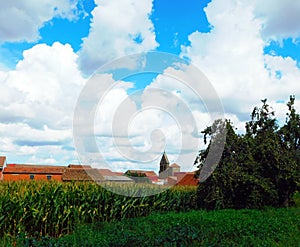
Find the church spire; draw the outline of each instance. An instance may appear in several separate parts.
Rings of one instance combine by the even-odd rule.
[[[160,164],[160,168],[159,173],[160,173],[166,170],[169,166],[169,164],[170,164],[166,153],[164,149],[164,152],[161,159]]]

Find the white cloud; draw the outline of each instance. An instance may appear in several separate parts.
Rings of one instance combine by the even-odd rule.
[[[155,34],[153,25],[149,17],[152,11],[152,0],[139,1],[137,0],[125,0],[121,1],[117,0],[96,0],[97,7],[92,12],[93,17],[90,30],[89,36],[83,39],[82,49],[80,52],[80,61],[81,67],[85,72],[90,73],[105,63],[125,55],[148,51],[157,47],[157,44],[155,40]]]
[[[23,162],[30,161],[34,154],[36,160],[42,160],[46,156],[50,157],[53,151],[53,158],[58,163],[62,160],[74,160],[74,152],[65,150],[72,145],[72,119],[75,105],[80,91],[85,81],[78,70],[76,61],[77,56],[69,45],[63,45],[59,43],[54,43],[51,47],[43,44],[37,45],[31,49],[24,52],[24,59],[18,63],[15,70],[0,72],[0,119],[1,125],[0,129],[1,149],[8,157],[24,157]],[[61,154],[57,151],[61,149]]]
[[[39,29],[43,26],[45,22],[50,21],[54,17],[58,17],[72,19],[76,18],[79,14],[77,7],[77,0],[45,0],[41,1],[29,0],[12,0],[8,1],[1,1],[0,16],[0,42],[9,41],[7,42],[26,41],[31,42],[35,41],[39,39]]]
[[[265,31],[264,26],[267,21],[257,17],[255,2],[245,1],[225,0],[213,0],[205,10],[209,21],[213,27],[210,33],[204,33],[194,32],[189,37],[191,44],[182,48],[182,55],[190,58],[192,62],[202,70],[212,83],[223,103],[226,113],[233,117],[236,116],[240,123],[236,123],[239,128],[244,121],[249,119],[250,113],[255,105],[260,105],[260,100],[266,98],[271,102],[276,102],[276,100],[287,100],[290,94],[300,95],[299,72],[296,62],[290,58],[286,58],[264,55],[263,48],[267,44],[263,36]]]
[[[260,0],[256,0],[255,12],[256,16],[264,20],[263,36],[266,38],[278,39],[280,40],[287,37],[298,38],[300,35],[300,25],[299,27],[300,19],[300,1],[290,0],[266,0],[262,1]]]

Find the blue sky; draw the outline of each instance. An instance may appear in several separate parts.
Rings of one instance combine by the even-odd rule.
[[[165,0],[161,1],[153,1],[153,11],[150,17],[154,26],[156,35],[156,39],[159,44],[158,51],[169,52],[178,55],[180,54],[180,45],[189,45],[188,35],[197,30],[203,32],[208,32],[210,27],[203,9],[209,1],[203,1],[189,0],[182,4],[182,1],[176,0],[172,1],[171,7],[168,1]],[[84,5],[79,7],[86,12],[86,15],[82,15],[79,19],[73,20],[64,19],[56,17],[44,23],[42,27],[39,29],[40,39],[33,43],[23,42],[6,42],[1,45],[1,59],[6,66],[13,67],[22,59],[22,54],[24,50],[29,49],[35,45],[44,43],[50,45],[57,41],[63,44],[69,43],[76,53],[80,48],[82,43],[82,38],[88,36],[91,19],[91,12],[94,8],[96,6],[93,0],[86,0],[81,3]]]
[[[72,129],[74,110],[78,98],[87,81],[99,67],[121,57],[141,52],[161,52],[178,56],[178,60],[165,56],[161,59],[148,56],[146,60],[155,59],[157,73],[127,74],[112,90],[113,94],[106,99],[98,108],[99,114],[104,114],[96,124],[97,128],[98,148],[103,149],[100,156],[109,161],[112,168],[117,169],[135,168],[139,158],[131,163],[124,154],[118,153],[110,129],[113,119],[111,112],[134,92],[141,91],[136,103],[131,101],[135,113],[130,143],[140,152],[134,157],[142,157],[141,153],[151,150],[154,154],[159,154],[160,150],[153,151],[150,147],[156,139],[151,139],[155,129],[165,131],[166,143],[164,143],[171,160],[184,163],[189,168],[197,151],[194,147],[183,147],[175,137],[182,135],[182,129],[189,129],[188,126],[179,126],[176,131],[176,121],[166,115],[172,107],[185,102],[197,124],[198,132],[212,121],[212,113],[204,111],[205,107],[199,105],[192,92],[178,81],[170,77],[170,74],[180,76],[180,71],[191,71],[177,67],[182,57],[203,72],[214,88],[223,105],[225,117],[232,119],[238,130],[242,132],[251,110],[263,98],[267,98],[279,117],[283,119],[286,109],[285,105],[291,94],[300,95],[300,38],[299,17],[300,5],[297,1],[269,0],[264,1],[236,0],[189,0],[185,1],[151,0],[140,1],[136,0],[58,0],[37,2],[33,5],[31,1],[23,0],[22,3],[1,3],[0,18],[0,87],[0,155],[7,155],[9,163],[21,162],[55,164],[77,163],[80,159],[74,146]],[[103,80],[110,81],[113,86],[120,74],[128,72],[131,68],[115,68],[101,75]],[[153,87],[176,95],[177,100],[166,102],[160,94],[149,98],[148,93]],[[143,107],[160,102],[165,114],[152,110],[150,115]],[[158,156],[143,167],[151,169],[156,165]],[[203,143],[198,136],[199,146]],[[186,150],[182,156],[180,150]]]

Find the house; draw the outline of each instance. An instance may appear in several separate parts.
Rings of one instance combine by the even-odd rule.
[[[177,183],[177,177],[173,176],[169,176],[167,179],[167,184],[170,185],[176,185]]]
[[[178,183],[177,181],[176,186],[197,186],[199,183],[199,181],[196,177],[195,179],[195,174],[194,172],[188,173],[187,173],[181,178],[183,179],[178,180]]]
[[[136,182],[132,179],[126,176],[121,176],[116,175],[112,176],[104,176],[104,182],[109,182],[124,183],[132,183]]]
[[[62,175],[65,169],[65,167],[61,166],[53,166],[39,165],[17,164],[7,164],[2,173],[3,173],[3,180],[6,181],[28,180],[51,180],[62,181]]]
[[[77,166],[72,165],[72,166],[69,165],[65,170],[63,174],[62,175],[62,181],[66,182],[77,181],[87,182],[90,181],[100,182],[104,181],[104,177],[99,173],[98,169],[92,168],[90,167],[92,166],[84,166],[84,167],[79,165]]]
[[[148,170],[129,170],[125,173],[119,172],[114,172],[109,169],[101,169],[93,168],[89,165],[74,164],[70,164],[67,166],[34,165],[28,164],[6,164],[6,156],[0,156],[0,179],[6,181],[29,180],[52,180],[65,182],[76,181],[114,182],[121,183],[150,183],[160,185],[198,185],[198,180],[194,178],[194,172],[180,172],[180,165],[174,163],[170,165],[170,163],[166,153],[164,152],[160,161],[159,177],[154,171]]]
[[[6,157],[4,156],[0,156],[0,180],[4,179],[3,178],[3,169],[6,164]]]
[[[98,169],[99,172],[103,177],[108,176],[121,176],[124,174],[119,175],[121,174],[113,172],[109,169]]]

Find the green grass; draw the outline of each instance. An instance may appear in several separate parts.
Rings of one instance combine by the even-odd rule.
[[[300,246],[300,208],[284,208],[276,209],[270,208],[263,210],[223,210],[206,212],[205,210],[180,213],[171,212],[169,213],[155,213],[145,217],[129,219],[113,222],[105,222],[78,226],[73,234],[64,236],[59,239],[45,238],[38,242],[33,239],[29,239],[24,236],[20,236],[17,242],[17,246],[95,246],[103,247],[108,246]],[[9,246],[9,241],[7,241],[5,246]]]

